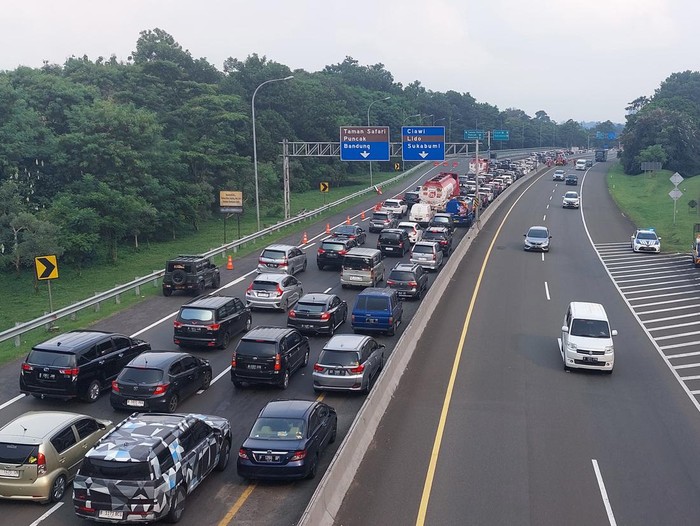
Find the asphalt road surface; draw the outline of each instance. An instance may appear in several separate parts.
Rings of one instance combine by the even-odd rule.
[[[578,187],[583,196],[581,211],[561,208],[561,197],[570,187],[551,181],[551,172],[537,178],[519,197],[511,194],[488,223],[461,264],[448,292],[436,309],[335,521],[337,525],[395,524],[464,525],[700,525],[700,421],[696,399],[698,386],[686,388],[690,375],[664,357],[630,308],[629,291],[622,296],[594,246],[628,246],[634,227],[618,210],[607,193],[604,162],[591,167]],[[614,374],[583,371],[565,372],[557,343],[566,307],[570,301],[590,301],[604,304],[613,328],[618,330]],[[523,234],[530,225],[548,225],[553,236],[551,251],[544,255],[522,251]],[[685,281],[695,280],[683,265],[677,270]],[[634,305],[662,302],[660,290],[655,298]],[[635,254],[659,264],[658,255]],[[664,304],[650,308],[663,318]],[[682,354],[683,349],[662,349],[664,353]],[[680,341],[691,346],[687,333]]]
[[[187,499],[182,525],[291,525],[297,522],[321,477],[364,400],[363,395],[329,394],[323,395],[325,401],[337,409],[339,421],[339,440],[322,456],[319,474],[315,480],[290,483],[264,483],[250,484],[236,475],[235,454],[224,473],[212,473]],[[317,399],[312,387],[311,367],[328,337],[311,337],[311,364],[293,375],[287,391],[264,387],[255,387],[239,390],[233,389],[228,372],[232,352],[238,339],[233,340],[227,350],[201,350],[192,352],[211,361],[215,379],[209,389],[181,402],[177,412],[207,413],[227,417],[232,424],[234,450],[243,442],[259,411],[270,400],[281,398]],[[99,323],[92,328],[136,335],[150,342],[154,350],[177,350],[172,340],[172,321],[180,306],[191,298],[174,293],[170,298],[155,297]],[[94,404],[41,400],[19,395],[19,373],[21,361],[0,367],[0,425],[25,412],[35,410],[66,410],[88,414],[118,422],[127,415],[112,410],[107,392]],[[22,502],[0,501],[1,523],[15,526],[58,526],[83,522],[74,515],[70,489],[62,501],[54,505],[42,505]],[[320,240],[325,237],[326,221],[307,226],[308,243],[303,246],[308,256],[309,263],[306,271],[298,275],[306,292],[319,291],[332,291],[347,301],[350,309],[359,290],[341,289],[338,271],[318,271],[315,264],[315,256]],[[258,253],[236,260],[234,271],[222,270],[222,294],[243,298],[245,290],[254,277]],[[386,192],[381,198],[375,195],[330,219],[331,227],[343,223],[349,213],[353,222],[367,225],[358,216],[379,200],[389,197]],[[395,337],[377,336],[378,341],[387,345],[387,353],[391,352],[403,329],[417,310],[418,302],[407,300],[404,304],[404,322]],[[286,325],[286,313],[254,311],[253,325]],[[411,189],[425,177],[447,169],[443,167],[429,167],[424,173],[406,179],[405,187]],[[297,245],[301,242],[301,233],[280,241]],[[368,234],[367,247],[375,247],[378,234]],[[386,258],[387,272],[400,258]],[[337,332],[352,333],[349,321]],[[465,235],[465,230],[458,230],[458,239]],[[436,276],[431,273],[430,284]]]

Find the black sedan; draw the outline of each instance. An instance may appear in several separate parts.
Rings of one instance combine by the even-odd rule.
[[[342,237],[355,240],[358,245],[364,245],[366,241],[366,237],[367,235],[364,229],[356,225],[349,225],[345,224],[337,227],[333,230],[331,235],[334,237]]]
[[[308,332],[317,334],[324,333],[331,335],[346,321],[348,309],[347,303],[335,294],[310,293],[303,296],[288,314],[287,326],[295,328],[302,332]]]
[[[113,382],[110,402],[113,408],[117,410],[175,412],[180,401],[203,389],[208,389],[212,379],[212,369],[208,361],[184,352],[157,351],[143,353],[128,363]]]
[[[239,449],[237,465],[238,475],[246,479],[276,479],[289,480],[315,477],[318,469],[319,457],[327,446],[335,441],[337,433],[337,415],[334,409],[323,402],[303,400],[278,400],[270,402],[262,409],[247,438]]]

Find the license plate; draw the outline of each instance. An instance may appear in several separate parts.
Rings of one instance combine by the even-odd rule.
[[[341,369],[329,369],[328,372],[329,375],[335,375],[339,376],[344,375],[345,371]]]
[[[269,263],[268,262],[267,267],[272,268],[277,268],[278,266],[277,264]]]
[[[264,461],[267,462],[278,462],[279,460],[279,456],[277,455],[264,455]]]
[[[49,380],[54,380],[57,378],[56,377],[55,373],[39,373],[39,377],[40,379]]]
[[[113,519],[122,519],[123,517],[123,512],[119,511],[103,510],[99,510],[98,513],[98,517],[100,518]]]
[[[334,253],[327,253],[327,257],[330,258],[337,258],[338,256],[338,254]]]
[[[267,292],[258,292],[258,297],[269,297],[269,293]]]
[[[370,318],[366,318],[366,322],[369,323],[377,323],[378,321],[378,319]]]
[[[584,362],[597,364],[598,363],[598,359],[594,358],[596,357],[584,356],[583,359]]]
[[[255,370],[261,370],[262,366],[261,365],[253,364],[248,364],[248,369]]]
[[[314,328],[314,326],[310,324],[304,324],[303,323],[302,328],[306,329],[310,329]]]
[[[9,478],[19,478],[20,472],[17,470],[0,469],[0,477]]]
[[[126,403],[127,406],[138,407],[144,407],[145,403],[143,400],[127,400]]]
[[[362,277],[356,276],[350,276],[350,280],[353,281],[362,281]]]
[[[395,249],[392,247],[385,247],[386,250],[391,251]]]

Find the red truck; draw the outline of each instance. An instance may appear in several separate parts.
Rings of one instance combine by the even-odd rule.
[[[460,195],[459,180],[459,174],[450,172],[441,172],[441,173],[425,182],[421,187],[420,196],[420,201],[424,203],[429,204],[434,211],[444,211],[445,206],[450,199]]]

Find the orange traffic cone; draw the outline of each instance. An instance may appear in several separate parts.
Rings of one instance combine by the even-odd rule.
[[[346,219],[346,224],[349,225],[351,224],[350,216],[348,215]]]
[[[366,218],[364,210],[361,213],[361,220],[363,220],[363,222]]]
[[[302,244],[304,244],[308,243],[307,233],[305,232],[304,231],[302,242]]]
[[[331,232],[329,223],[327,223],[325,231],[326,234],[330,234]]]
[[[230,255],[229,254],[226,268],[228,270],[232,270],[234,269],[232,256]]]

